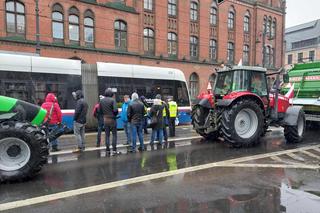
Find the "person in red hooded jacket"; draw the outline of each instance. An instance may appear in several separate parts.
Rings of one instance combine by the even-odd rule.
[[[59,127],[57,126],[61,123],[62,119],[62,115],[61,110],[56,97],[53,93],[48,93],[44,102],[41,107],[47,111],[47,115],[46,116],[45,121],[48,121],[49,125],[49,128],[51,131]],[[59,151],[58,146],[58,141],[56,140],[52,140],[51,143],[52,151],[54,152]]]

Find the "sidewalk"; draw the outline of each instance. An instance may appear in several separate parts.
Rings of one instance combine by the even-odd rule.
[[[77,147],[74,135],[73,134],[69,134],[63,136],[58,139],[59,141],[59,149],[61,149],[61,151],[74,149]],[[198,136],[193,129],[191,125],[186,125],[188,126],[180,126],[176,127],[176,137],[169,137],[170,140],[180,138],[184,138]],[[91,133],[86,133],[86,148],[95,147],[96,147],[96,142],[97,132],[89,132]],[[118,141],[117,142],[118,146],[121,145],[125,144],[127,142],[125,134],[123,130],[121,130],[117,132]],[[148,129],[149,134],[144,134],[144,139],[146,142],[150,141],[151,135],[151,129]],[[103,131],[101,138],[102,138],[101,143],[101,147],[105,147],[105,135]],[[138,146],[139,145],[139,141],[137,141]],[[169,129],[167,129],[168,131],[168,135],[169,133]]]

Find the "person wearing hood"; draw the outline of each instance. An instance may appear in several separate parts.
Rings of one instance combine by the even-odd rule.
[[[47,112],[45,120],[45,122],[48,122],[49,126],[48,126],[50,131],[52,131],[56,129],[61,122],[62,120],[62,115],[61,110],[56,97],[53,93],[48,93],[46,97],[45,101],[41,106],[41,108],[45,109]],[[50,140],[52,151],[53,152],[59,151],[58,146],[58,139],[51,141]]]
[[[88,109],[88,105],[84,99],[84,98],[83,94],[81,90],[77,90],[77,91],[72,93],[73,96],[76,101],[76,104],[74,116],[74,132],[78,146],[78,149],[74,152],[81,152],[85,150],[85,130],[86,118]]]
[[[101,104],[97,103],[94,108],[93,111],[93,116],[97,119],[98,125],[98,130],[97,134],[96,147],[100,147],[101,143],[101,134],[104,127],[103,114],[101,110],[100,109],[100,105]],[[101,95],[99,96],[99,100],[101,100],[105,97]]]
[[[105,131],[105,135],[106,151],[108,155],[111,155],[110,148],[110,131],[112,134],[112,148],[113,150],[112,155],[116,155],[121,153],[117,151],[117,120],[118,110],[115,99],[114,98],[114,93],[113,93],[111,88],[107,88],[105,92],[105,97],[101,100],[100,101],[100,110],[102,111],[103,115]]]
[[[128,107],[131,101],[129,95],[124,95],[123,100],[124,98],[124,101],[122,105],[121,116],[121,120],[123,123],[124,130],[127,138],[127,143],[126,141],[125,145],[131,145],[131,126],[129,121],[128,123],[128,118],[127,113]]]
[[[142,127],[143,117],[145,113],[145,109],[143,104],[144,103],[140,102],[139,97],[137,93],[133,93],[131,99],[132,97],[132,101],[129,105],[128,110],[128,120],[131,124],[132,134],[132,148],[129,152],[136,152],[136,142],[137,134],[139,139],[140,143],[139,151],[144,151],[144,140],[143,136]]]

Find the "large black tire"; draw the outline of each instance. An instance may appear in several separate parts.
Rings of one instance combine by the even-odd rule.
[[[297,124],[293,126],[288,125],[284,126],[284,133],[287,143],[299,143],[303,140],[306,129],[306,123],[305,114],[303,110],[300,110],[299,112]]]
[[[48,143],[44,133],[38,128],[28,123],[9,121],[0,123],[0,182],[15,181],[20,181],[25,180],[31,178],[37,174],[41,169],[44,164],[46,164],[48,155],[49,155]]]
[[[205,108],[199,105],[195,105],[192,110],[192,123],[193,127],[196,131],[196,132],[207,140],[213,141],[217,139],[219,136],[219,132],[217,131],[208,131],[208,129],[200,129],[197,127],[202,126],[203,126],[205,122],[205,120],[209,113],[209,109],[205,109]]]
[[[255,102],[251,100],[244,99],[237,102],[223,112],[221,122],[221,133],[225,140],[235,147],[247,147],[252,146],[258,143],[260,138],[263,134],[264,128],[264,117],[263,112],[259,105]]]

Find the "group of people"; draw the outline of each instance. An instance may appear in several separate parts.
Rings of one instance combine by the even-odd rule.
[[[152,129],[150,145],[152,150],[154,149],[154,143],[157,139],[159,141],[157,149],[168,147],[168,138],[167,126],[168,124],[170,137],[175,137],[175,123],[178,112],[178,108],[177,104],[172,97],[168,97],[167,101],[163,101],[160,94],[157,94],[149,111],[148,112],[149,105],[144,96],[139,96],[135,92],[130,96],[124,94],[121,112],[119,112],[112,89],[108,88],[103,96],[99,96],[100,100],[95,106],[93,110],[93,116],[98,120],[98,128],[96,146],[100,148],[101,142],[101,134],[104,129],[105,133],[106,154],[113,155],[121,154],[117,149],[117,120],[119,117],[123,124],[123,128],[126,136],[126,140],[125,144],[129,147],[128,151],[133,153],[137,151],[137,137],[140,143],[138,150],[143,151],[147,149],[144,143],[144,134],[148,134],[148,124]],[[88,105],[84,99],[82,90],[71,93],[76,101],[74,117],[74,133],[77,143],[77,148],[74,152],[81,152],[85,150],[85,128],[88,109]],[[49,129],[52,130],[58,127],[62,120],[62,114],[56,96],[52,93],[48,93],[45,101],[41,107],[47,110],[47,115],[46,119],[49,124]],[[52,152],[59,151],[58,145],[58,141],[55,140],[51,142]],[[110,149],[110,142],[112,134],[112,152]]]
[[[149,113],[148,110],[148,104],[144,96],[139,97],[135,91],[131,96],[131,100],[129,95],[124,95],[121,112],[119,114],[114,95],[111,89],[106,89],[104,96],[100,96],[100,102],[94,107],[93,114],[97,119],[98,123],[98,130],[96,147],[100,147],[101,143],[101,134],[103,129],[105,129],[105,133],[106,153],[115,155],[120,153],[117,150],[117,119],[120,118],[123,124],[123,128],[126,135],[126,140],[125,144],[129,146],[129,152],[135,153],[137,150],[137,137],[140,143],[138,150],[143,151],[147,149],[144,143],[144,133],[148,134],[147,125],[148,127],[148,117],[151,121],[150,124],[152,131],[150,144],[152,149],[154,149],[154,141],[159,139],[158,148],[168,146],[168,136],[166,128],[167,123],[169,124],[170,132],[170,136],[175,136],[175,121],[178,111],[177,103],[173,101],[171,97],[168,99],[168,103],[161,100],[161,95],[156,95]],[[110,143],[111,133],[112,135],[112,154],[110,148]]]

